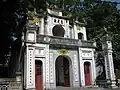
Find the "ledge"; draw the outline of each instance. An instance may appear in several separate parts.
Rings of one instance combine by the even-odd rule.
[[[62,45],[67,46],[80,47],[89,48],[87,47],[91,48],[95,48],[94,42],[92,41],[87,41],[75,39],[66,38],[62,37],[51,36],[45,35],[37,35],[37,39],[36,42],[39,43],[45,44],[56,45]]]

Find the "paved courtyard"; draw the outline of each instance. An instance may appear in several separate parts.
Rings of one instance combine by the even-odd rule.
[[[106,88],[94,87],[86,87],[78,88],[74,88],[68,87],[70,88],[66,87],[57,87],[56,90],[120,90],[120,88],[112,89]]]

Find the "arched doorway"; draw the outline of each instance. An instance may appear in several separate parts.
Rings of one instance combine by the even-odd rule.
[[[43,69],[42,62],[43,61],[37,60],[35,62],[35,82],[36,90],[42,90],[43,86],[42,87],[43,83],[43,79],[42,81],[43,75],[42,77],[43,73]]]
[[[69,87],[70,85],[70,75],[71,77],[70,72],[71,74],[70,67],[70,61],[67,57],[63,56],[59,56],[56,60],[56,64],[55,62],[56,66],[56,86],[60,86]]]
[[[90,66],[91,68],[90,62],[85,62],[84,64],[84,68],[85,80],[85,84],[86,86],[91,85],[91,77]]]
[[[52,30],[53,36],[55,36],[64,37],[65,31],[63,27],[61,26],[63,25],[55,25]]]

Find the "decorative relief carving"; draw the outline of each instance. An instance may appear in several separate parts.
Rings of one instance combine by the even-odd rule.
[[[28,81],[28,85],[30,86],[33,86],[34,84],[34,77],[33,73],[34,75],[33,71],[34,73],[33,64],[34,64],[33,61],[33,49],[29,48],[28,51],[28,71],[27,69],[28,73],[28,79],[27,77]]]
[[[46,49],[46,84],[50,83],[49,82],[49,46],[47,46]]]
[[[73,61],[74,65],[74,70],[73,68],[74,76],[74,80],[77,81],[78,81],[78,77],[77,72],[78,72],[77,67],[77,55],[75,53],[74,58],[74,63]]]
[[[36,17],[35,16],[33,21],[36,23],[38,23],[40,21],[39,18]]]
[[[53,77],[54,77],[53,74],[54,69],[53,68],[53,53],[50,53],[50,82],[53,83],[54,82]]]
[[[43,48],[39,48],[35,50],[35,55],[43,55],[41,56],[45,55],[45,50]]]
[[[61,49],[57,51],[59,52],[57,53],[64,55],[69,53],[70,52],[66,49]]]
[[[92,59],[92,52],[90,51],[84,51],[83,50],[82,55],[83,58]]]

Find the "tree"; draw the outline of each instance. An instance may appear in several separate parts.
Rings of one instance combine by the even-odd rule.
[[[4,66],[9,63],[9,61],[11,58],[11,56],[15,56],[15,52],[18,53],[19,53],[21,42],[20,44],[21,40],[21,37],[24,25],[26,24],[26,16],[25,12],[21,6],[20,1],[18,0],[1,0],[0,3],[0,26],[1,34],[0,36],[1,40],[0,55],[0,64],[2,64],[2,68],[0,65],[0,69],[3,68],[4,70]],[[1,75],[5,76],[2,71],[1,73],[0,71],[0,75]],[[6,70],[5,72],[7,72]],[[14,46],[16,47],[13,47]]]
[[[110,3],[101,3],[94,5],[94,7],[90,10],[92,11],[87,12],[87,27],[88,37],[89,39],[93,39],[97,41],[99,44],[99,42],[103,42],[104,38],[108,38],[107,37],[108,34],[111,39],[113,44],[113,54],[114,58],[115,68],[119,68],[120,69],[119,65],[120,63],[120,56],[119,58],[120,53],[119,48],[120,50],[120,45],[119,47],[120,41],[119,43],[120,37],[120,13],[117,9],[114,4]],[[100,46],[98,46],[98,51],[100,48]]]

